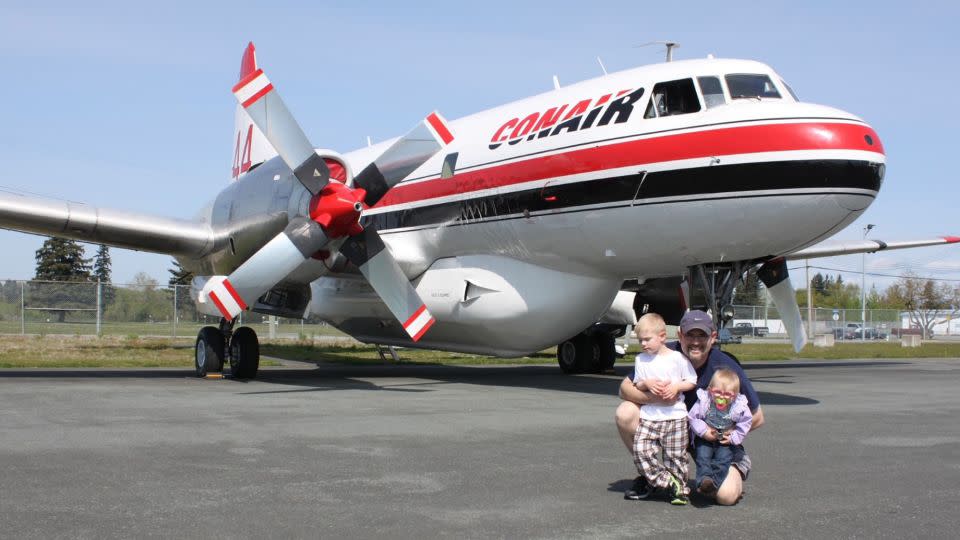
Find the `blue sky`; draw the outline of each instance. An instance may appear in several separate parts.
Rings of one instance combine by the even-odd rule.
[[[864,216],[835,238],[860,239],[865,222],[878,225],[870,237],[893,241],[960,233],[955,182],[957,106],[960,7],[954,2],[840,2],[684,3],[682,7],[656,2],[616,3],[490,1],[461,6],[447,2],[178,2],[6,2],[0,10],[0,60],[3,66],[0,187],[105,206],[187,219],[227,184],[233,155],[233,98],[230,93],[245,43],[255,42],[259,58],[314,144],[344,151],[402,133],[432,108],[452,119],[551,88],[554,73],[563,84],[599,75],[598,55],[610,71],[662,61],[662,49],[636,45],[665,38],[681,43],[676,59],[715,56],[761,60],[779,71],[804,101],[826,104],[860,115],[878,131],[888,155],[887,175],[880,196]],[[896,275],[905,270],[960,283],[960,246],[894,252],[867,256],[867,271]],[[0,230],[5,255],[0,279],[32,278],[41,237]],[[170,257],[113,249],[114,282],[128,282],[141,270],[165,283]],[[860,255],[820,260],[817,265],[860,272]],[[869,277],[867,282],[885,286],[892,278]]]

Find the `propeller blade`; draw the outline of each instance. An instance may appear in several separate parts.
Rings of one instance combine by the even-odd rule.
[[[316,194],[329,182],[330,172],[323,159],[315,151],[309,140],[262,69],[256,69],[241,79],[233,88],[233,93],[247,113],[298,179],[312,194]]]
[[[803,322],[796,298],[796,294],[789,277],[785,258],[781,257],[766,262],[760,268],[757,275],[764,284],[771,296],[796,352],[800,351],[807,342],[807,337]]]
[[[202,293],[216,306],[226,320],[230,321],[292,272],[305,261],[329,242],[321,227],[314,221],[300,217],[291,221],[283,232],[276,236],[239,267],[229,277],[215,276],[209,280]]]
[[[433,324],[435,320],[427,309],[424,303],[374,228],[368,227],[358,235],[352,236],[341,246],[340,252],[356,265],[414,342],[418,341]]]
[[[385,151],[354,177],[354,187],[362,188],[367,191],[364,203],[369,207],[374,206],[385,194],[390,189],[432,157],[441,149],[453,141],[453,136],[449,130],[445,121],[438,113],[433,112],[409,132],[397,140]]]

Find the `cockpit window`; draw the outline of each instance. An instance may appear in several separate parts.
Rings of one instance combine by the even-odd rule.
[[[780,94],[772,82],[769,76],[761,74],[731,74],[725,76],[730,95],[732,99],[756,98],[781,98]]]
[[[663,82],[655,85],[651,94],[651,99],[645,113],[644,118],[652,118],[697,112],[701,109],[700,103],[692,79],[683,79],[673,81]]]
[[[698,77],[697,80],[704,98],[705,105],[708,109],[712,107],[725,104],[725,99],[722,87],[718,77]]]
[[[799,102],[800,101],[798,97],[789,84],[788,84],[782,79],[780,79],[780,82],[783,86],[785,88],[795,101]]]

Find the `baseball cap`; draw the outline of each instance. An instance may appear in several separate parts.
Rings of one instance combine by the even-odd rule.
[[[697,329],[704,331],[708,335],[712,334],[715,330],[715,326],[712,317],[703,311],[697,310],[692,310],[684,314],[680,322],[680,330],[683,334],[687,334],[690,330]]]

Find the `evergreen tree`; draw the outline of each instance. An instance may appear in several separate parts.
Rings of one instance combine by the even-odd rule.
[[[744,305],[755,306],[764,304],[760,281],[755,271],[750,269],[747,273],[743,281],[735,290],[732,302],[736,305]]]
[[[94,260],[93,273],[94,278],[105,284],[111,283],[111,270],[112,264],[109,252],[109,248],[103,244],[100,244]]]
[[[91,271],[89,264],[90,260],[84,258],[84,249],[79,243],[73,240],[53,237],[47,239],[36,253],[36,259],[37,263],[35,276],[35,280],[64,281],[90,281]]]
[[[191,283],[193,276],[192,272],[184,269],[180,263],[180,262],[174,259],[173,261],[174,267],[167,270],[171,275],[168,282],[168,286],[172,287],[175,285],[188,285]]]
[[[115,289],[112,285],[112,264],[108,247],[103,244],[100,244],[94,259],[93,272],[93,279],[100,281],[101,293],[101,314],[107,309],[105,308],[114,302],[116,295]]]
[[[826,293],[826,288],[824,276],[818,272],[813,277],[811,280],[811,287],[814,293],[818,293],[822,295]]]
[[[96,287],[91,285],[69,284],[64,282],[89,282],[91,278],[89,259],[84,258],[85,253],[83,248],[77,241],[55,237],[47,239],[36,253],[36,263],[35,280],[54,281],[59,283],[43,283],[31,284],[28,303],[36,307],[52,308],[51,312],[56,314],[59,322],[64,322],[67,312],[72,308],[88,309],[95,306]]]

